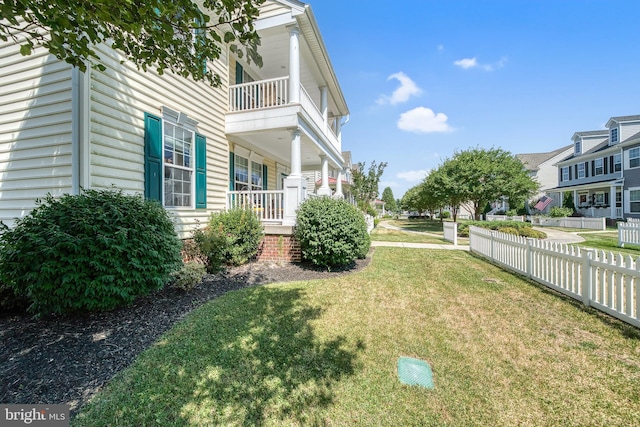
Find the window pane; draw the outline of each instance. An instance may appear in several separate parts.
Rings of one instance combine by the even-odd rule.
[[[164,159],[165,163],[164,172],[164,200],[165,206],[172,207],[191,206],[192,194],[192,177],[193,173],[190,153],[192,152],[193,136],[193,132],[187,129],[165,121],[164,128]]]

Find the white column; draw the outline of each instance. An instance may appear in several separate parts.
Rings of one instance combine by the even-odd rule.
[[[610,209],[610,213],[609,217],[613,219],[616,219],[616,188],[613,184],[611,187],[610,185],[609,203]]]
[[[342,191],[342,188],[343,170],[339,168],[336,180],[336,190],[334,196],[334,198],[340,198],[340,199],[344,198],[344,195]]]
[[[331,189],[329,185],[328,176],[328,157],[325,155],[320,155],[322,165],[321,172],[321,185],[317,192],[318,195],[323,196],[331,196]]]
[[[300,103],[300,63],[299,40],[299,27],[290,27],[289,48],[289,103]]]
[[[323,118],[324,127],[324,131],[327,132],[328,126],[328,87],[324,86],[320,88],[321,94],[321,111]]]
[[[301,203],[305,200],[307,187],[306,181],[301,172],[301,141],[300,143],[301,134],[300,130],[296,130],[292,131],[291,149],[291,174],[284,179],[284,206],[283,225],[292,226],[296,224],[296,211]]]
[[[336,119],[336,124],[335,128],[336,134],[338,141],[339,145],[339,149],[341,149],[341,139],[342,125],[341,121],[342,117],[340,116],[339,115]]]
[[[301,134],[300,130],[292,130],[291,149],[291,156],[290,160],[291,164],[291,172],[290,176],[294,176],[296,177],[301,176]]]

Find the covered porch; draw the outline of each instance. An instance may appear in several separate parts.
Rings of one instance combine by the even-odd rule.
[[[622,178],[616,180],[598,183],[588,184],[563,189],[559,188],[560,192],[559,197],[561,206],[564,198],[564,192],[568,191],[572,192],[575,207],[577,212],[585,217],[594,218],[623,219],[623,189],[624,181]]]
[[[342,154],[341,128],[348,120],[349,112],[310,9],[306,8],[303,13],[262,19],[255,23],[262,40],[262,46],[268,46],[268,51],[260,51],[264,66],[250,70],[252,75],[248,76],[246,68],[236,65],[236,84],[229,86],[228,110],[225,117],[225,131],[231,147],[239,147],[251,156],[267,158],[276,164],[276,188],[230,188],[227,194],[227,208],[240,207],[253,209],[263,222],[273,225],[294,226],[297,207],[311,194],[344,197],[342,186],[343,177],[347,175],[347,163]],[[317,189],[308,187],[304,174],[308,171],[320,172],[322,185]],[[338,177],[335,190],[328,183],[331,175]]]

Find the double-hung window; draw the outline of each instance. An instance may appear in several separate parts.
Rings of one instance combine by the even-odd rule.
[[[562,181],[569,181],[569,167],[565,166],[566,167],[562,167]]]
[[[615,154],[613,157],[613,161],[614,171],[617,172],[621,171],[622,169],[622,167],[621,154]]]
[[[577,166],[577,177],[578,179],[585,178],[585,164],[583,163],[579,163]]]
[[[639,167],[640,165],[640,147],[636,147],[629,150],[629,167],[632,168]]]
[[[241,155],[236,152],[233,156],[233,163],[232,167],[233,173],[233,183],[232,188],[236,191],[257,191],[266,189],[265,181],[266,177],[266,167],[260,162]]]
[[[578,139],[574,142],[574,154],[578,155],[582,154],[582,146],[581,141],[582,140]]]
[[[603,159],[601,158],[597,159],[595,159],[594,166],[595,164],[594,171],[594,175],[600,175],[604,174],[604,168]]]
[[[634,190],[630,190],[629,193],[630,208],[630,212],[636,213],[640,213],[640,189],[636,189]]]
[[[162,202],[165,207],[178,208],[206,208],[206,141],[205,137],[196,133],[195,129],[197,122],[164,106],[162,118],[145,113],[145,197]]]
[[[611,129],[611,133],[610,140],[611,144],[614,144],[618,142],[618,128],[613,128]]]

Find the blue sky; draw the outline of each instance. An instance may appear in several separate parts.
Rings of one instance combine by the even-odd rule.
[[[574,132],[602,129],[611,116],[640,114],[640,1],[632,0],[417,0],[403,1],[309,0],[351,112],[350,122],[343,128],[343,150],[351,150],[354,162],[389,162],[380,183],[380,192],[389,185],[397,199],[456,151],[474,147],[499,147],[514,153],[548,152],[569,144]]]

